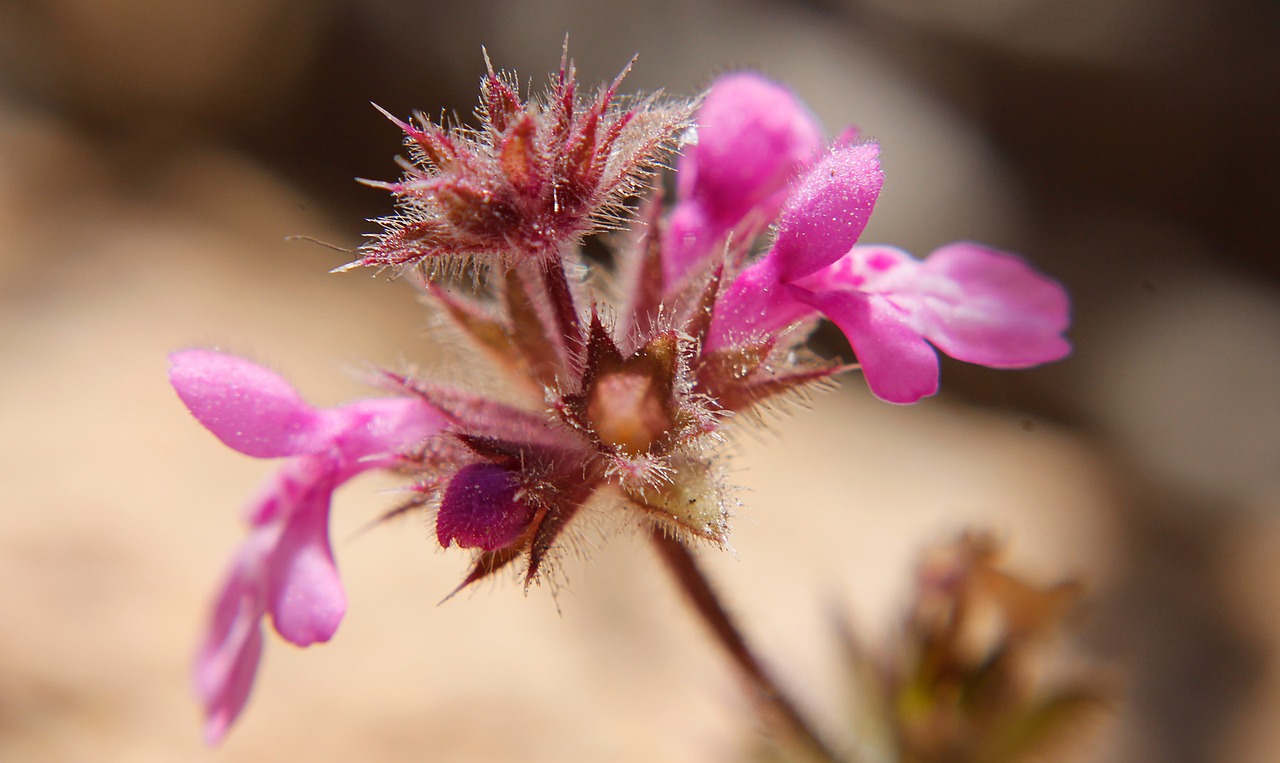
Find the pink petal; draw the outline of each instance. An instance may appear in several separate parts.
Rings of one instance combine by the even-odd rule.
[[[219,692],[206,698],[205,709],[204,740],[206,745],[212,746],[221,742],[229,728],[242,711],[250,695],[261,655],[263,642],[260,621],[251,630],[226,681]]]
[[[936,392],[938,388],[939,364],[935,351],[912,327],[906,314],[883,297],[852,291],[809,292],[793,286],[792,291],[797,297],[825,313],[845,334],[853,348],[870,389],[878,397],[892,403],[913,403]]]
[[[323,470],[318,470],[317,464],[322,464],[322,460],[300,456],[290,460],[264,480],[244,509],[244,518],[253,528],[282,523],[284,517],[291,515],[310,490],[310,485],[323,474]]]
[[[251,690],[262,648],[261,619],[265,611],[264,590],[267,560],[279,536],[278,528],[263,528],[252,533],[238,552],[219,597],[209,626],[197,655],[194,672],[195,691],[202,701],[206,716],[205,735],[207,744],[216,744],[244,707]]]
[[[274,372],[238,357],[214,351],[197,349],[173,353],[170,357],[170,380],[178,395],[197,420],[229,447],[251,456],[265,458],[296,455],[324,448],[325,423],[319,412],[302,400],[291,386]]]
[[[822,148],[821,128],[815,117],[788,89],[753,73],[745,72],[722,77],[713,84],[697,113],[698,143],[688,146],[678,162],[678,203],[669,223],[664,249],[668,285],[672,284],[742,221],[753,215],[764,225],[778,212],[788,182],[799,167],[813,159]]]
[[[793,282],[833,263],[849,252],[865,227],[884,181],[878,158],[878,146],[873,143],[860,143],[836,148],[822,160],[805,172],[787,200],[781,216],[777,238],[766,258],[777,258],[783,282]]]
[[[964,242],[937,249],[920,267],[914,322],[920,332],[945,353],[960,360],[1000,368],[1026,367],[1060,359],[1070,353],[1071,345],[1062,335],[1071,320],[1068,294],[1059,283],[1039,273],[1018,257]]]
[[[688,148],[678,163],[678,191],[681,198],[697,198],[712,215],[721,219],[742,217],[754,206],[785,187],[797,165],[811,159],[822,147],[821,128],[817,120],[789,89],[753,73],[744,72],[721,77],[713,84],[696,115],[698,142]]]
[[[328,525],[331,493],[336,485],[331,469],[325,478],[314,481],[292,512],[284,520],[284,529],[271,558],[267,581],[266,600],[276,631],[289,642],[302,646],[329,640],[337,628],[346,610],[346,598],[329,542]]]
[[[918,283],[918,273],[921,263],[902,250],[892,247],[880,245],[860,245],[828,266],[795,282],[799,286],[810,291],[856,291],[884,296],[893,301],[901,294],[912,300]]]
[[[681,200],[674,208],[663,229],[662,247],[663,285],[667,292],[678,287],[684,277],[706,259],[725,239],[732,227],[712,218],[704,207],[696,200]]]
[[[838,148],[853,145],[859,142],[861,136],[861,132],[859,128],[855,126],[850,126],[843,129],[832,142],[832,148]]]
[[[341,453],[347,468],[356,467],[360,471],[380,465],[382,461],[368,462],[369,457],[395,454],[409,449],[439,431],[446,422],[441,413],[420,398],[378,398],[358,401],[322,413],[327,423],[327,429],[335,433],[332,444]]]
[[[256,526],[283,525],[283,532],[271,558],[266,595],[277,631],[288,640],[302,646],[331,638],[345,611],[346,601],[328,538],[328,521],[332,492],[345,481],[367,470],[390,464],[401,450],[410,448],[440,429],[444,419],[436,409],[418,398],[387,398],[360,401],[320,413],[324,430],[334,433],[326,439],[326,451],[292,458],[266,482],[249,505],[247,521]]]
[[[765,258],[742,272],[729,286],[717,302],[708,339],[708,349],[713,350],[738,345],[768,336],[813,314],[814,310],[810,305],[797,301],[788,288],[780,282],[779,263],[776,259]]]

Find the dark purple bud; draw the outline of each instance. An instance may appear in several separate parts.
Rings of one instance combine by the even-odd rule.
[[[534,514],[534,509],[523,500],[522,491],[512,472],[504,467],[487,463],[479,463],[466,466],[459,470],[446,489],[437,518],[437,536],[441,545],[446,548],[455,542],[461,547],[492,551],[510,546],[526,529]]]

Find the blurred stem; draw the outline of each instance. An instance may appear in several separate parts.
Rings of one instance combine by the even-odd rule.
[[[842,760],[823,740],[809,721],[801,714],[794,701],[783,691],[748,645],[686,545],[677,538],[669,536],[664,529],[654,526],[650,534],[660,556],[696,611],[738,667],[752,688],[766,721],[802,749],[815,761],[838,763]]]

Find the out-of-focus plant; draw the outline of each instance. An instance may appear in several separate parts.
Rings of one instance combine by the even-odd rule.
[[[1002,566],[1000,545],[989,533],[972,531],[929,550],[917,569],[915,594],[902,627],[894,632],[892,642],[879,649],[868,648],[843,619],[836,625],[849,702],[845,743],[851,751],[845,757],[863,763],[1024,763],[1065,758],[1106,709],[1108,693],[1095,671],[1064,664],[1059,643],[1079,602],[1083,586],[1072,580],[1044,586],[1031,582]],[[806,751],[784,745],[763,744],[754,755],[761,763],[808,760]]]

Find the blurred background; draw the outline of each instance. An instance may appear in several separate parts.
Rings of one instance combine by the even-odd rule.
[[[437,607],[466,569],[463,555],[440,553],[423,519],[356,533],[396,498],[368,479],[339,494],[333,535],[352,605],[333,643],[303,652],[273,639],[248,711],[220,750],[204,750],[187,669],[211,593],[241,532],[236,507],[272,467],[227,451],[190,419],[165,383],[166,352],[198,344],[240,352],[282,371],[316,404],[365,395],[359,375],[369,364],[438,366],[443,360],[409,286],[362,273],[327,274],[349,257],[290,234],[353,248],[390,202],[352,178],[393,179],[400,136],[371,106],[469,116],[484,67],[480,48],[539,88],[558,63],[565,32],[585,83],[602,82],[640,54],[627,89],[694,95],[722,71],[751,66],[793,86],[834,132],[851,123],[882,142],[886,186],[864,242],[893,242],[918,253],[966,237],[1022,253],[1067,283],[1076,300],[1075,355],[1054,367],[1011,373],[946,363],[941,396],[907,409],[874,402],[858,378],[736,443],[735,480],[744,486],[732,553],[707,562],[763,653],[827,725],[840,693],[828,620],[843,610],[870,643],[892,643],[921,549],[973,524],[1004,537],[1015,567],[1044,582],[1078,575],[1090,591],[1069,650],[1111,678],[1117,701],[1077,749],[1077,760],[1266,763],[1280,758],[1280,246],[1280,6],[1269,0],[808,0],[510,1],[310,0],[5,0],[0,3],[0,454],[0,761],[732,760],[751,743],[754,725],[734,674],[707,642],[640,538],[602,538],[590,558],[565,561],[559,595],[498,582]]]

